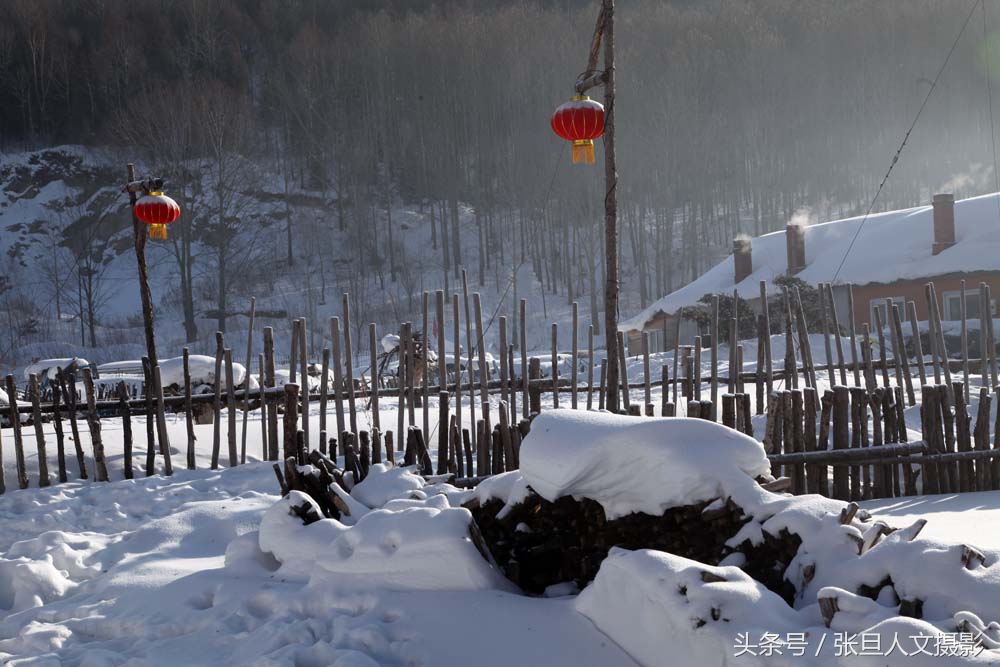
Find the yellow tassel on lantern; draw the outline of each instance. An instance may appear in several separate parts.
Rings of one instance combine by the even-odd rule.
[[[594,142],[591,140],[577,140],[573,142],[572,155],[572,160],[573,164],[583,163],[588,164],[595,164],[595,155]]]
[[[164,224],[151,224],[149,231],[149,236],[151,239],[164,240],[168,239],[167,232],[167,226]]]

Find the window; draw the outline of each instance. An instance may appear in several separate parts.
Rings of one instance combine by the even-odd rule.
[[[883,327],[887,326],[892,323],[887,318],[886,302],[887,297],[870,300],[870,325],[874,330],[876,319],[875,315],[877,310]],[[891,301],[893,305],[899,307],[901,319],[905,317],[905,297],[888,297]]]
[[[662,328],[658,329],[647,331],[649,342],[649,351],[652,353],[664,351],[664,332]]]
[[[948,291],[943,293],[943,319],[950,321],[957,321],[961,319],[961,296],[962,294],[960,290]],[[980,293],[978,289],[966,290],[964,294],[966,305],[966,313],[967,319],[978,319],[980,315],[979,299]],[[996,315],[996,300],[991,298],[991,315]]]

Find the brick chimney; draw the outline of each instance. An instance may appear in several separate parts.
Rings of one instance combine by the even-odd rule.
[[[753,273],[751,239],[748,237],[736,237],[733,242],[733,250],[735,273],[735,283],[739,283],[749,276]]]
[[[932,255],[937,255],[944,250],[954,245],[956,241],[954,214],[954,194],[934,194],[933,199],[933,235]]]
[[[791,275],[797,274],[805,268],[805,226],[800,224],[792,223],[786,224],[786,245],[788,269],[788,274]]]

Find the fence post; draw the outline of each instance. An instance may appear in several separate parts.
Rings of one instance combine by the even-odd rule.
[[[832,409],[833,427],[833,450],[849,449],[849,416],[850,400],[848,387],[842,386],[836,386],[833,390],[833,405]],[[833,470],[833,494],[834,498],[845,501],[850,499],[850,486],[847,467],[837,466]]]

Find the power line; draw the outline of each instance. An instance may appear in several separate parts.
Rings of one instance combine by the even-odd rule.
[[[901,143],[894,155],[886,173],[881,182],[870,204],[866,213],[858,227],[830,283],[835,282],[858,238],[862,229],[870,216],[878,199],[908,140],[935,89],[938,82],[953,54],[961,38],[969,24],[977,6],[985,0],[974,0],[968,15],[946,56],[912,122],[905,134]]]

